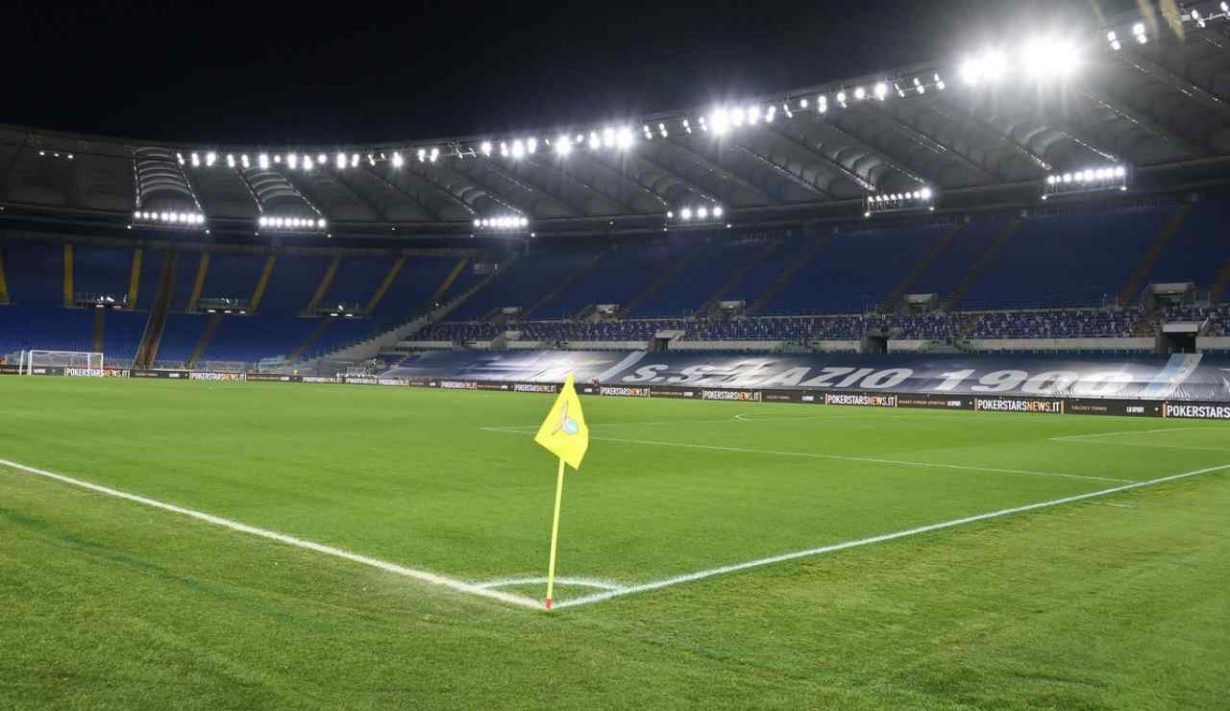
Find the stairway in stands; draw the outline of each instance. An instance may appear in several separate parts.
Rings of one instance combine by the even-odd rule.
[[[544,296],[536,303],[519,316],[523,319],[528,319],[536,312],[557,298],[568,288],[574,284],[597,265],[601,258],[611,251],[612,247],[608,247],[598,252],[591,258],[574,269],[561,280],[554,289]]]
[[[791,262],[783,271],[745,311],[749,314],[755,314],[780,293],[803,268],[809,265],[814,258],[827,244],[832,235],[827,235],[813,238],[809,244],[802,250],[797,259]]]
[[[134,368],[149,369],[156,359],[160,343],[170,312],[175,283],[176,267],[179,254],[174,250],[169,250],[164,255],[158,283],[142,337],[134,358]]]
[[[1191,208],[1191,204],[1183,204],[1177,209],[1172,217],[1165,225],[1155,241],[1145,253],[1120,291],[1117,298],[1117,305],[1122,308],[1130,304],[1152,272],[1156,263],[1168,244],[1179,231]]]
[[[707,317],[712,315],[720,302],[756,268],[767,259],[782,249],[786,241],[782,239],[771,240],[768,245],[749,260],[726,281],[694,314],[698,317]]]
[[[968,273],[948,297],[944,305],[945,310],[952,311],[978,279],[998,258],[1010,238],[1022,225],[1022,219],[1016,218],[1007,224],[996,236],[992,244],[971,267]]]
[[[197,364],[212,341],[221,325],[222,319],[222,314],[216,312],[208,315],[207,324],[202,334],[190,356],[186,364],[187,368],[195,368]]]
[[[694,249],[686,252],[681,259],[667,266],[659,276],[621,308],[620,314],[625,319],[633,314],[660,290],[675,279],[678,273],[692,262],[703,257],[707,252],[702,249]]]
[[[320,318],[317,326],[300,345],[295,348],[286,358],[286,362],[293,364],[298,362],[305,352],[313,346],[318,341],[337,319],[335,318]]]
[[[879,311],[883,313],[891,313],[898,306],[900,301],[913,287],[918,280],[932,265],[940,256],[944,254],[962,228],[961,226],[953,226],[953,228],[944,232],[937,240],[930,250],[917,262],[913,268],[889,294],[880,305]]]

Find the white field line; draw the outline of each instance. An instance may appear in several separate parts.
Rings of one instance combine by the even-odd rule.
[[[1110,432],[1056,437],[1049,438],[1050,441],[1065,443],[1096,444],[1110,446],[1128,446],[1137,447],[1230,453],[1230,449],[1225,448],[1190,446],[1171,444],[1160,444],[1145,442],[1104,441],[1100,438],[1133,434],[1153,434],[1180,431],[1205,430],[1225,430],[1225,428],[1197,426],[1193,427],[1179,427],[1142,430],[1126,430]]]
[[[665,441],[597,436],[591,434],[590,439],[643,445],[672,447],[775,456],[807,458],[893,465],[913,467],[1020,475],[1114,482],[1122,483],[1134,481],[1129,479],[1033,470],[1010,469],[906,460],[804,452],[683,443]],[[509,434],[526,434],[523,432],[506,428],[484,427],[485,431]]]
[[[1179,431],[1225,429],[1224,427],[1196,426],[1186,426],[1184,427],[1174,427],[1147,429],[1125,430],[1052,437],[1048,438],[1051,441],[1084,440],[1083,439],[1113,436],[1128,434],[1146,434],[1172,432]]]
[[[561,601],[554,607],[563,608],[591,604],[627,595],[645,592],[783,562],[910,537],[930,532],[1071,503],[1223,470],[1230,469],[1230,464],[1215,466],[1057,499],[1004,509],[869,537],[712,568],[664,579]]]
[[[563,577],[556,577],[555,581],[556,585],[567,585],[593,588],[608,591],[616,591],[621,590],[625,587],[612,582],[585,578]],[[530,577],[528,578],[511,578],[480,582],[474,585],[486,589],[491,589],[518,585],[547,584],[547,577]]]
[[[4,459],[0,459],[0,465],[99,493],[182,515],[217,526],[357,563],[427,583],[443,586],[456,591],[533,609],[540,609],[544,606],[541,601],[476,585],[427,571],[411,568],[270,530],[252,526],[211,514],[179,506]]]

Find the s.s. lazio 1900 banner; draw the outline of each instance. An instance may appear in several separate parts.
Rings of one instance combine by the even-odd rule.
[[[454,352],[427,352],[387,373],[385,377],[449,379],[472,382],[560,383],[568,373],[575,373],[578,384],[596,381],[603,387],[644,388],[658,386],[769,390],[835,391],[848,390],[938,395],[1017,396],[1076,398],[1116,398],[1146,400],[1230,402],[1230,359],[1204,357],[1199,354],[1102,358],[990,355],[868,355],[846,354],[717,355],[694,353],[601,352],[589,351]]]

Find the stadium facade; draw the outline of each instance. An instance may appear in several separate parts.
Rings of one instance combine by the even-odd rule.
[[[976,50],[958,61],[917,65],[778,94],[637,118],[505,135],[337,146],[165,144],[0,127],[0,349],[10,371],[32,351],[104,353],[109,369],[65,363],[50,368],[142,374],[261,373],[268,377],[474,383],[537,387],[554,381],[515,367],[509,376],[469,377],[476,364],[563,361],[605,386],[704,398],[706,386],[758,393],[779,389],[816,400],[804,384],[829,367],[863,375],[843,386],[841,377],[813,390],[961,394],[974,408],[979,395],[1209,401],[1230,400],[1223,357],[1230,349],[1230,240],[1224,227],[1230,211],[1230,11],[1220,3],[1196,3],[1165,19],[1120,18],[1094,37],[1038,37]],[[749,356],[775,357],[763,381],[721,378]],[[661,360],[663,381],[586,364]],[[893,369],[910,372],[886,387],[873,375]],[[963,385],[947,388],[944,375],[969,369]],[[1130,374],[1119,390],[1104,386],[1111,372]]]

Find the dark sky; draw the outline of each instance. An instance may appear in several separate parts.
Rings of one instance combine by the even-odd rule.
[[[291,5],[251,0],[245,4],[152,2],[65,6],[49,0],[12,0],[0,10],[0,49],[7,67],[0,122],[97,134],[181,141],[283,144],[390,140],[462,135],[623,117],[787,89],[952,56],[995,37],[1010,37],[1025,28],[1094,26],[1097,13],[1130,9],[1137,0],[904,0],[788,3],[715,1],[688,7],[661,1],[643,6],[466,2],[374,4],[305,1]]]

